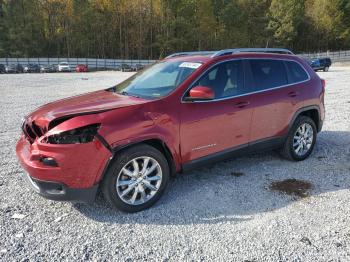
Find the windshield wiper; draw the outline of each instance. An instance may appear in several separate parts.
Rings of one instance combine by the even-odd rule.
[[[122,95],[136,97],[136,98],[140,98],[138,95],[132,94],[125,91],[121,91],[123,92],[117,92],[117,93]]]

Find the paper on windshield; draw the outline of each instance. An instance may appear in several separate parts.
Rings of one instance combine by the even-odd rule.
[[[179,67],[184,67],[189,68],[196,69],[201,66],[201,63],[191,62],[184,62],[180,64]]]

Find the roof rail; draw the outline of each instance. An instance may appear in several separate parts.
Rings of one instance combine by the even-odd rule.
[[[193,51],[189,52],[180,52],[172,54],[164,58],[170,58],[184,56],[201,55],[212,55],[216,53],[218,51]]]
[[[288,54],[294,54],[290,50],[282,48],[238,48],[234,49],[226,49],[218,51],[201,51],[181,52],[175,53],[170,55],[164,58],[171,58],[183,56],[201,55],[215,57],[232,54],[234,53],[247,52],[256,52],[267,53]]]
[[[236,49],[227,49],[218,51],[214,53],[211,57],[215,57],[232,54],[234,53],[245,52],[257,52],[268,53],[287,54],[294,54],[290,50],[282,48],[238,48]]]

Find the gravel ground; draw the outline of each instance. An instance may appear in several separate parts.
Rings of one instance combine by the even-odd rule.
[[[110,72],[99,72],[83,74],[40,74],[0,75],[0,103],[1,107],[0,144],[1,151],[0,168],[0,261],[90,260],[94,261],[117,260],[138,260],[177,261],[181,260],[254,261],[350,261],[350,87],[350,67],[333,67],[331,71],[319,74],[327,80],[326,95],[326,120],[323,131],[319,135],[314,152],[308,160],[296,163],[283,160],[274,152],[247,156],[224,162],[171,179],[169,187],[159,202],[151,209],[135,214],[125,214],[108,207],[101,198],[91,205],[49,201],[37,195],[28,188],[21,176],[22,172],[15,155],[15,144],[20,134],[21,118],[30,111],[47,102],[79,93],[105,88],[127,77],[130,73]],[[312,183],[313,187],[309,197],[299,198],[268,190],[272,182],[291,178],[301,179]]]

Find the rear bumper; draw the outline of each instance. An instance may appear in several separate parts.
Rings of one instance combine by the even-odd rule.
[[[88,72],[88,70],[86,69],[78,68],[74,70],[77,72]]]
[[[89,203],[94,201],[98,188],[98,184],[93,186],[89,188],[77,189],[70,188],[62,183],[47,181],[42,181],[35,179],[31,178],[28,174],[24,174],[25,179],[31,188],[37,193],[43,197],[51,200],[60,201],[67,201],[78,202]]]

